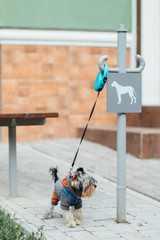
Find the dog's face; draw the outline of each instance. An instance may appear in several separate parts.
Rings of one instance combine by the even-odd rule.
[[[97,186],[97,182],[94,178],[90,176],[85,172],[84,172],[83,168],[78,168],[77,170],[70,175],[70,178],[71,186],[77,190],[79,192],[80,192],[81,197],[91,197],[94,192]]]

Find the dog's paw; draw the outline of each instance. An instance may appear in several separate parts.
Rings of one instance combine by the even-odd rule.
[[[66,225],[70,228],[75,228],[76,227],[76,223],[73,221],[70,222]]]
[[[54,213],[48,212],[44,215],[44,219],[49,219],[53,218],[53,214]]]
[[[75,221],[76,225],[80,225],[81,223],[81,221],[79,219],[75,219]]]

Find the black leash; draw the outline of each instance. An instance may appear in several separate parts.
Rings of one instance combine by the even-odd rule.
[[[100,91],[99,90],[95,101],[90,114],[87,124],[84,130],[80,141],[79,146],[76,153],[74,158],[70,169],[70,174],[73,168],[78,154],[81,144],[83,140],[88,127],[89,123],[90,120],[94,111],[97,101]]]

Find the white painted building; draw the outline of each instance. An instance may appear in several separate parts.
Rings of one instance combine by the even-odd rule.
[[[143,56],[145,60],[146,64],[146,66],[143,72],[142,93],[143,105],[148,105],[152,106],[157,105],[155,106],[160,106],[160,1],[158,0],[142,0],[141,3],[141,53]]]

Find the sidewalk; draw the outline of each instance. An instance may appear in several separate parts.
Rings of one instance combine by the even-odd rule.
[[[113,240],[136,240],[134,239],[160,240],[160,160],[140,160],[130,155],[127,155],[127,169],[126,173],[127,191],[127,214],[126,219],[129,223],[121,224],[115,223],[116,213],[116,152],[106,147],[88,141],[84,141],[77,159],[75,168],[81,166],[86,170],[92,173],[98,182],[98,186],[93,197],[89,199],[83,199],[83,216],[82,225],[75,228],[67,228],[61,215],[61,210],[58,206],[55,210],[55,218],[48,220],[44,220],[43,217],[49,206],[53,188],[52,180],[48,172],[49,166],[58,166],[60,176],[64,177],[67,173],[79,143],[79,139],[60,139],[52,141],[42,141],[23,143],[17,143],[18,172],[18,198],[9,198],[8,193],[9,188],[8,181],[8,144],[4,143],[0,143],[0,204],[4,207],[12,214],[16,214],[16,218],[28,232],[36,231],[39,227],[43,226],[43,233],[48,240],[64,240],[94,239]]]

